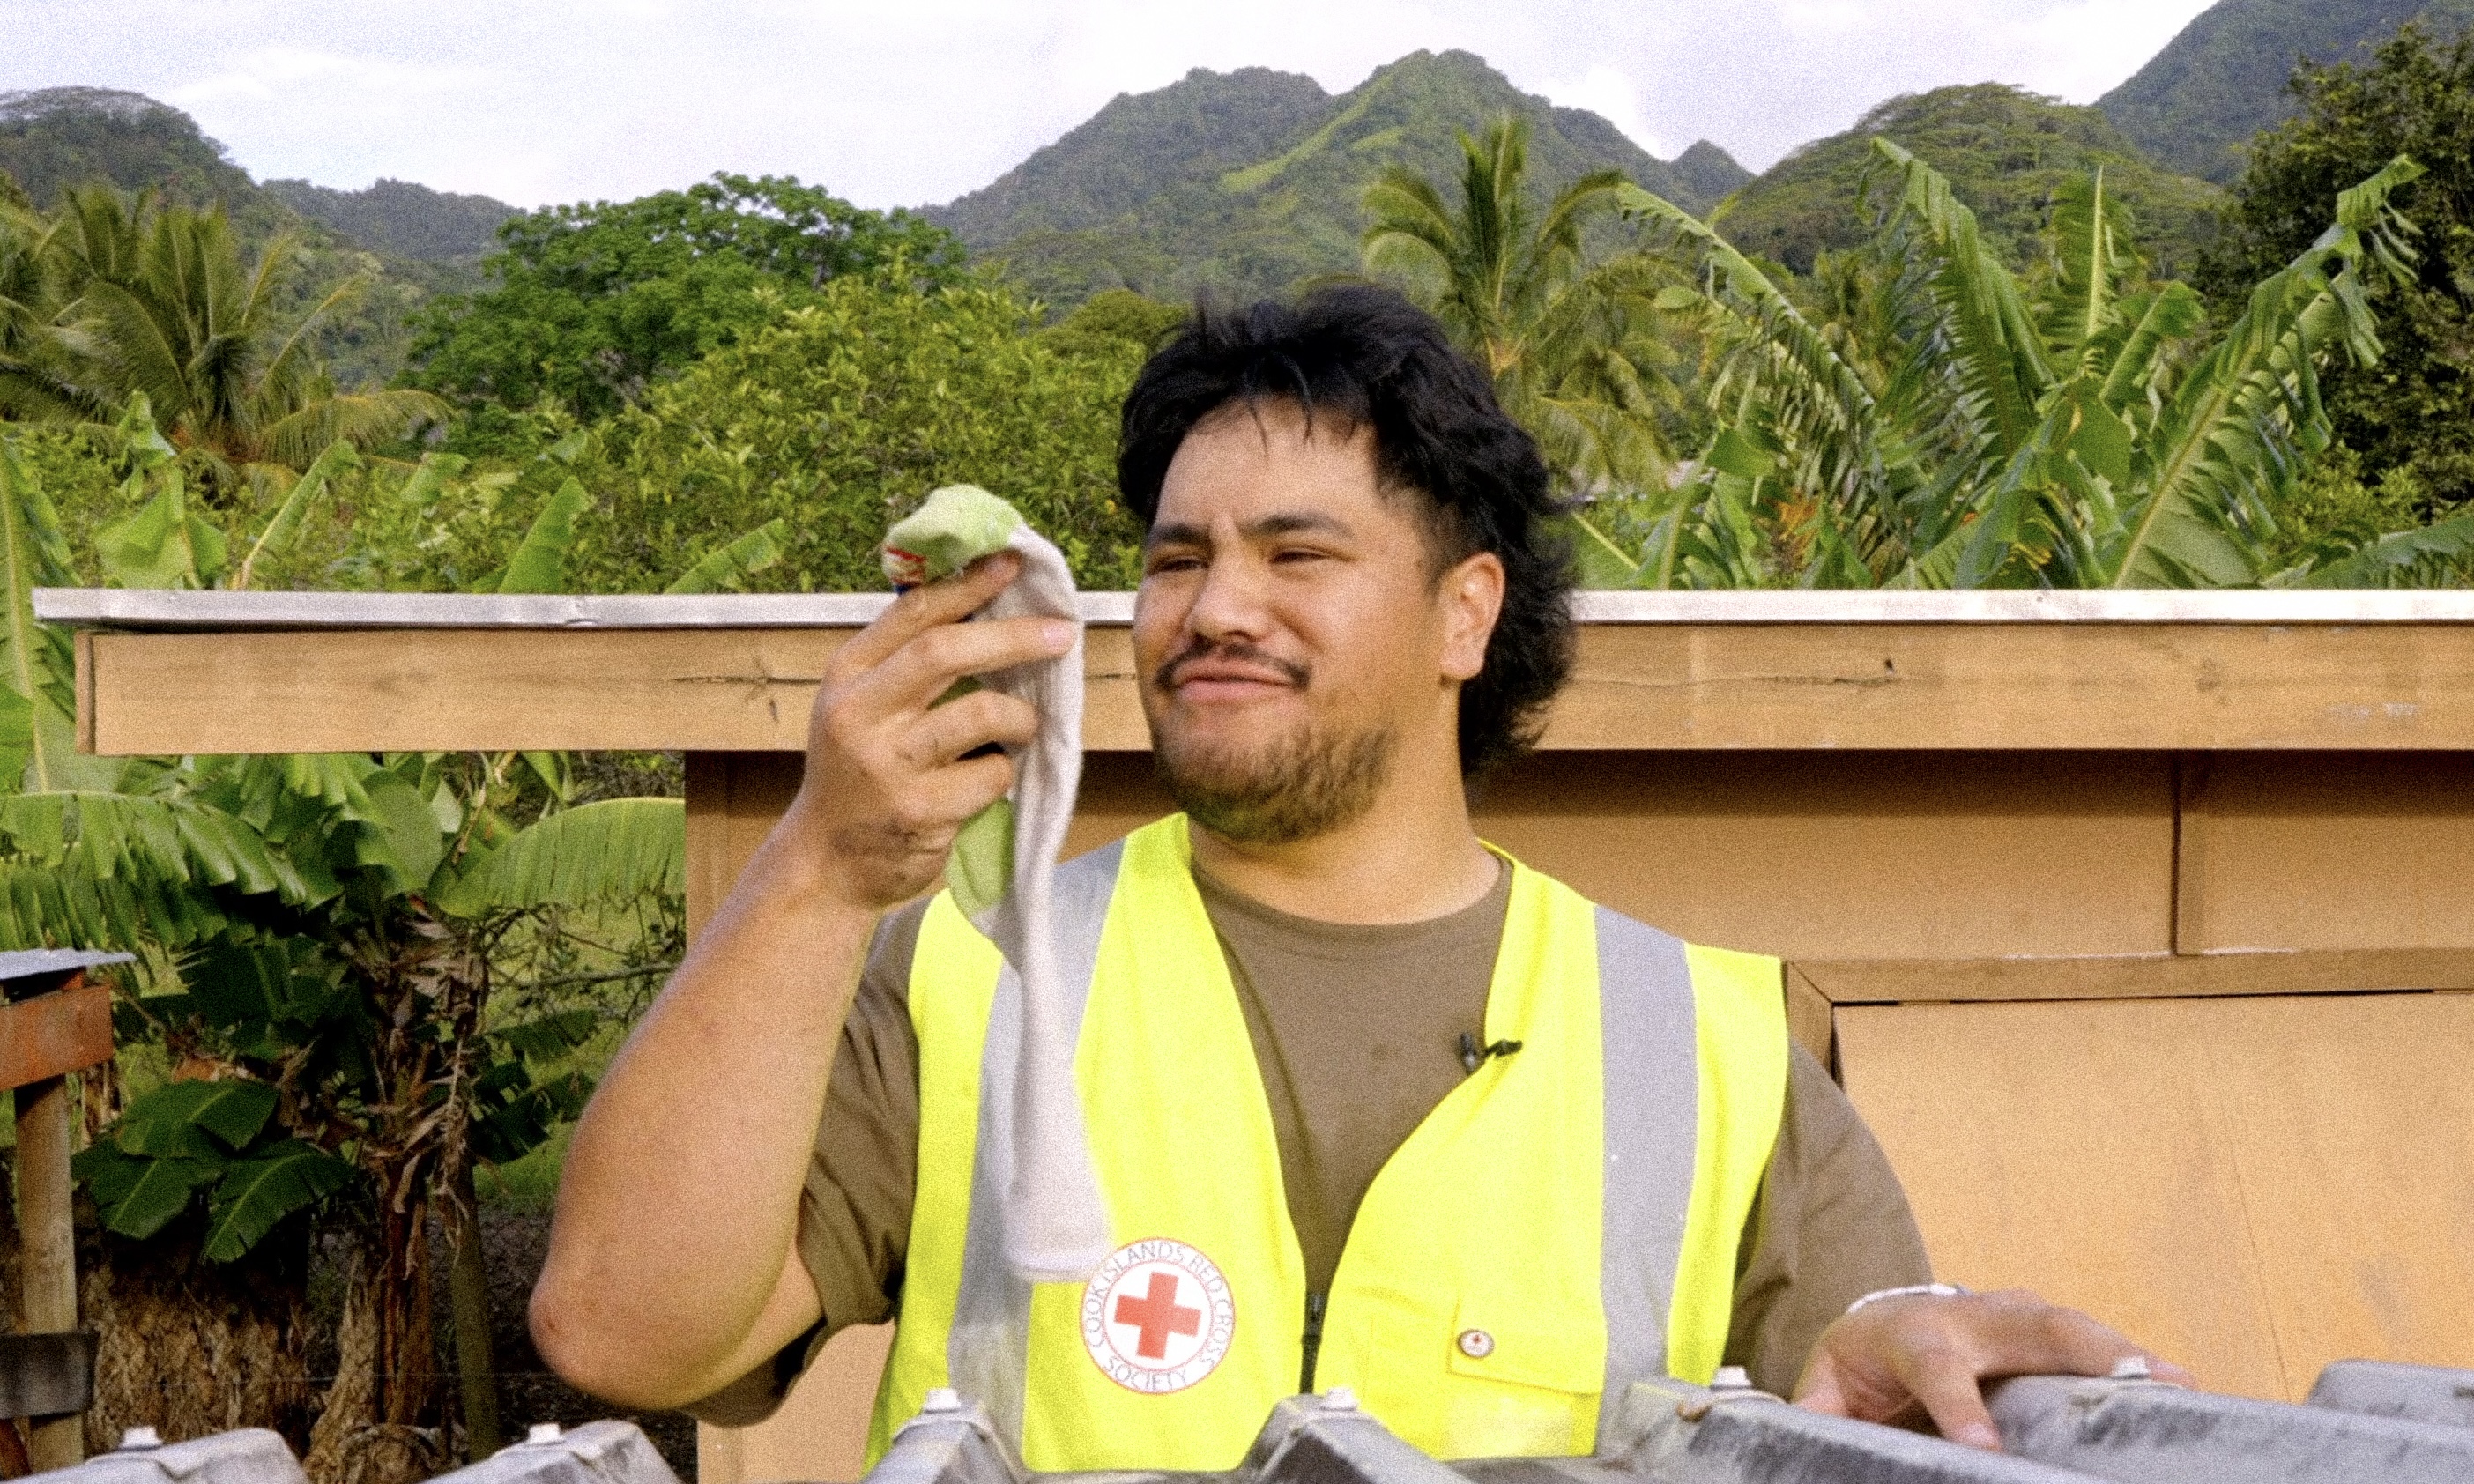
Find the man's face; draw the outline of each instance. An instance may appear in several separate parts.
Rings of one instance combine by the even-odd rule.
[[[1231,840],[1274,844],[1310,838],[1356,818],[1379,795],[1404,747],[1427,761],[1443,746],[1456,770],[1457,686],[1481,666],[1492,602],[1472,645],[1459,568],[1434,583],[1414,493],[1380,488],[1371,432],[1324,418],[1311,428],[1297,404],[1267,400],[1254,408],[1235,402],[1197,424],[1171,462],[1147,547],[1132,632],[1138,680],[1160,770],[1179,804],[1203,826]]]

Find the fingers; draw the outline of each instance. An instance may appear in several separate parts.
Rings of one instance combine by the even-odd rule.
[[[2159,1364],[2123,1334],[2080,1312],[2049,1303],[2023,1289],[1977,1296],[1973,1302],[1982,1305],[1987,1321],[1981,1335],[1985,1375],[2107,1375],[2122,1359],[2150,1359],[2152,1368]]]
[[[1817,1349],[1797,1385],[1793,1399],[1795,1404],[1822,1414],[1845,1418],[1855,1416],[1838,1369],[1825,1347]]]
[[[1913,1349],[1902,1357],[1901,1373],[1910,1396],[1922,1406],[1942,1437],[1953,1442],[1996,1452],[2001,1449],[2001,1439],[1979,1390],[1979,1371],[1972,1356],[1949,1345],[1929,1345]]]
[[[908,591],[835,655],[836,668],[847,673],[878,665],[918,635],[939,625],[957,623],[986,605],[1021,572],[1021,558],[1011,551],[1002,551],[975,561],[955,576]]]
[[[993,754],[956,762],[925,777],[912,796],[910,815],[922,833],[937,839],[934,852],[939,866],[959,824],[1006,794],[1012,785],[1015,767],[1010,757]]]
[[[1035,740],[1040,722],[1036,709],[1024,699],[993,691],[979,691],[931,708],[919,721],[908,728],[896,746],[908,761],[924,769],[954,762],[987,744],[1025,745]]]
[[[866,704],[888,715],[927,710],[960,679],[1055,658],[1071,648],[1078,626],[1068,620],[1025,618],[966,623],[951,622],[921,632],[863,674],[852,677],[851,694],[867,696]]]

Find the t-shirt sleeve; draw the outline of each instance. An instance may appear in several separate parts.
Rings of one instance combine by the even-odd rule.
[[[1789,1397],[1820,1334],[1856,1300],[1870,1292],[1931,1280],[1929,1261],[1907,1202],[1889,1161],[1845,1094],[1808,1051],[1792,1048],[1781,1132],[1746,1236],[1725,1363],[1745,1366],[1757,1387]]]
[[[880,924],[839,1040],[798,1214],[794,1248],[814,1287],[823,1318],[817,1326],[767,1363],[688,1410],[703,1421],[721,1425],[747,1425],[771,1414],[827,1338],[845,1327],[889,1320],[899,1291],[913,1203],[919,1117],[916,1035],[908,1010],[909,974],[926,907],[924,901],[896,911]]]

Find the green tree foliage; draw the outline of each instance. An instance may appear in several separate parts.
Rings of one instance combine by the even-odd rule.
[[[304,180],[268,180],[261,188],[304,217],[323,224],[374,250],[403,258],[441,263],[476,263],[497,246],[497,230],[519,209],[484,195],[440,192],[416,182],[381,178],[364,190],[347,191],[319,186]]]
[[[875,591],[885,586],[874,549],[885,527],[935,486],[976,482],[1007,498],[1061,547],[1085,587],[1128,587],[1134,574],[1132,520],[1114,499],[1114,447],[1120,402],[1146,353],[1130,339],[1095,336],[1081,349],[1062,353],[1039,335],[1031,307],[1002,290],[973,283],[928,294],[870,278],[840,278],[752,337],[710,355],[606,426],[585,479],[605,500],[578,550],[578,580],[590,591],[646,591],[732,534],[781,520],[785,556],[763,585],[795,590]]]
[[[384,385],[400,370],[410,334],[407,318],[434,296],[470,287],[474,271],[466,263],[426,262],[389,253],[383,243],[361,243],[294,209],[278,192],[258,185],[182,112],[136,94],[82,86],[0,95],[0,172],[12,172],[36,207],[51,211],[71,188],[105,185],[127,194],[150,192],[163,203],[202,211],[221,206],[244,255],[255,255],[280,234],[290,234],[290,267],[277,286],[273,307],[278,319],[294,324],[347,281],[360,280],[363,288],[318,319],[310,332],[311,348],[344,388]]]
[[[1763,272],[1708,227],[1643,191],[1626,189],[1626,207],[1672,235],[1677,255],[1706,275],[1713,335],[1732,347],[1710,392],[1725,422],[1692,478],[1656,512],[1639,557],[1593,537],[1588,548],[1596,579],[1638,586],[1748,586],[1787,579],[1816,586],[2239,586],[2264,582],[2361,585],[2409,574],[2425,560],[2474,550],[2474,519],[2384,538],[2323,567],[2270,570],[2279,518],[2292,506],[2304,462],[2330,445],[2317,374],[2335,356],[2370,364],[2380,348],[2364,280],[2405,272],[2406,228],[2389,199],[2419,172],[2401,158],[2341,197],[2334,223],[2292,261],[2253,287],[2244,309],[2220,332],[2212,332],[2195,290],[2150,279],[2100,173],[2074,182],[2053,210],[2042,288],[2030,293],[2007,269],[1946,177],[1885,140],[1876,146],[1903,182],[1897,207],[1871,250],[1867,312],[1817,327]]]
[[[1155,301],[1123,288],[1101,291],[1038,334],[1042,343],[1058,353],[1111,356],[1129,347],[1149,355],[1188,322],[1191,313],[1186,306]]]
[[[1431,180],[1402,165],[1390,168],[1367,190],[1364,254],[1369,271],[1397,277],[1443,320],[1464,351],[1489,371],[1505,409],[1531,429],[1575,492],[1662,486],[1671,457],[1672,382],[1643,365],[1667,358],[1671,341],[1660,333],[1659,296],[1687,281],[1652,256],[1629,252],[1591,263],[1583,239],[1594,220],[1612,217],[1625,177],[1611,169],[1587,174],[1561,188],[1540,213],[1527,197],[1527,122],[1505,114],[1475,138],[1463,134],[1457,201],[1449,201]]]
[[[338,393],[310,348],[316,324],[364,286],[358,280],[339,286],[296,323],[280,324],[277,304],[295,244],[279,234],[246,266],[223,211],[155,206],[148,197],[130,204],[107,187],[83,187],[68,192],[45,241],[65,302],[53,315],[62,377],[77,389],[79,404],[116,411],[142,396],[197,481],[228,503],[247,485],[284,487],[322,451],[338,441],[364,448],[390,440],[446,412],[436,398],[409,389]]]
[[[2096,109],[2073,107],[2007,85],[1986,84],[1894,98],[1874,109],[1851,131],[1801,147],[1709,218],[1745,254],[1809,274],[1823,254],[1853,249],[1870,240],[1880,211],[1896,202],[1896,173],[1883,171],[1872,141],[1883,137],[1932,164],[1975,208],[1984,235],[2009,266],[2021,269],[2038,258],[2048,205],[2065,181],[2102,169],[2117,199],[2137,212],[2149,237],[2160,273],[2187,273],[2220,195],[2213,186],[2157,168]]]
[[[709,182],[631,201],[547,208],[511,218],[498,229],[500,249],[484,263],[492,284],[476,294],[443,301],[425,315],[412,352],[411,381],[470,406],[486,401],[519,409],[551,397],[589,418],[640,402],[653,383],[757,328],[838,279],[877,276],[917,286],[957,281],[963,253],[952,235],[907,211],[869,212],[789,178],[719,175]]]
[[[137,1094],[74,1164],[109,1230],[142,1240],[190,1221],[207,1259],[230,1262],[320,1205],[363,1256],[347,1267],[373,1325],[345,1327],[340,1383],[321,1406],[350,1425],[422,1420],[435,1367],[428,1322],[429,1214],[465,1199],[471,1161],[516,1159],[577,1111],[592,1083],[567,1057],[599,1031],[599,1012],[496,981],[517,938],[558,939],[562,912],[636,913],[635,952],[675,958],[685,821],[677,799],[615,799],[576,806],[565,760],[550,754],[96,759],[64,746],[71,663],[63,639],[33,623],[30,589],[62,580],[72,562],[52,504],[17,450],[18,434],[0,428],[1,746],[13,769],[0,781],[0,947],[117,943],[141,952],[140,993],[118,1003],[121,1038],[161,1041],[180,1076]],[[123,426],[158,539],[105,541],[99,563],[119,581],[201,587],[229,542],[203,519],[182,514],[182,466],[148,425]],[[505,562],[502,588],[535,591],[553,581],[573,540],[570,480]],[[251,556],[300,523],[287,506]]]
[[[2380,309],[2385,353],[2377,366],[2332,369],[2326,392],[2335,429],[2375,480],[2395,474],[2413,481],[2430,508],[2456,508],[2474,499],[2474,35],[2444,43],[2411,26],[2382,47],[2371,63],[2303,69],[2292,81],[2301,114],[2259,140],[2237,191],[2224,243],[2211,257],[2200,281],[2219,296],[2308,244],[2340,191],[2386,159],[2406,153],[2430,168],[2400,199],[2416,227],[2419,256],[2409,275],[2372,284],[2372,303]]]

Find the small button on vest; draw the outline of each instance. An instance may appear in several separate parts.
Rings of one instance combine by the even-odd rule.
[[[1486,1013],[1485,1039],[1520,1043],[1519,1055],[1488,1058],[1414,1131],[1375,1178],[1354,1221],[1328,1295],[1308,1297],[1263,1084],[1226,963],[1193,881],[1187,821],[1173,815],[1059,869],[1056,893],[1058,960],[1075,985],[1076,1081],[1117,1249],[1087,1284],[1026,1284],[1003,1261],[1018,981],[994,948],[940,895],[923,919],[909,995],[921,1056],[918,1182],[895,1340],[876,1402],[869,1463],[932,1389],[950,1386],[983,1407],[1035,1472],[1233,1469],[1274,1402],[1296,1391],[1310,1358],[1316,1387],[1345,1386],[1395,1432],[1437,1457],[1584,1454],[1596,1446],[1602,1397],[1646,1376],[1711,1377],[1728,1338],[1738,1241],[1779,1131],[1788,1052],[1778,961],[1690,945],[1600,907],[1516,863]]]

